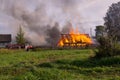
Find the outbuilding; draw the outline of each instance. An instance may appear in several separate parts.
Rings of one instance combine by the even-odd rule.
[[[4,47],[8,44],[11,43],[12,37],[11,39],[11,34],[0,34],[0,47]]]

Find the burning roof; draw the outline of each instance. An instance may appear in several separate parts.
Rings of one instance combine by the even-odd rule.
[[[82,34],[77,31],[76,32],[72,29],[69,33],[70,34],[61,34],[61,37],[58,43],[58,46],[61,47],[78,47],[87,46],[92,44],[92,40],[89,36],[88,34]]]

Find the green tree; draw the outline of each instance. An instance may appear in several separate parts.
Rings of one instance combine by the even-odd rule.
[[[97,39],[97,40],[99,44],[98,48],[97,46],[98,51],[97,49],[95,57],[100,58],[105,57],[109,57],[113,56],[120,55],[119,52],[120,54],[120,49],[119,45],[115,36],[110,36],[106,35],[108,36],[102,36]]]
[[[96,37],[97,41],[99,44],[97,47],[97,51],[95,51],[96,55],[94,56],[97,58],[108,57],[117,56],[115,55],[120,55],[120,46],[117,40],[116,34],[115,36],[113,33],[108,34],[110,33],[107,31],[108,30],[103,27],[105,26],[97,26],[96,29]]]
[[[100,34],[99,38],[97,38],[97,41],[99,44],[97,48],[96,55],[94,56],[98,58],[106,57],[110,57],[120,55],[120,44],[118,42],[120,39],[120,30],[119,32],[120,28],[120,2],[116,3],[115,3],[110,6],[108,10],[104,19],[105,23],[104,24],[104,28],[100,27],[101,26],[97,27],[96,26],[97,37],[100,32],[101,35]],[[102,31],[104,33],[102,34],[101,33]],[[105,33],[104,31],[105,29]]]
[[[100,37],[105,35],[105,30],[104,26],[100,25],[98,26],[96,26],[95,33],[96,31],[95,36],[96,34],[96,39],[99,39]]]
[[[107,32],[109,36],[115,35],[119,41],[120,39],[120,2],[116,3],[113,3],[109,8],[104,19],[105,23],[105,25]]]
[[[16,40],[17,44],[25,44],[24,32],[21,26],[19,28],[18,34],[17,32]]]

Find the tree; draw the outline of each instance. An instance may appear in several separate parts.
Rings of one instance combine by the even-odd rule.
[[[112,37],[105,35],[107,36],[100,36],[97,40],[99,44],[100,45],[96,48],[99,50],[95,51],[96,54],[95,57],[98,58],[106,57],[110,57],[118,55],[120,55],[120,48],[115,36],[110,36]]]
[[[120,55],[119,52],[120,54],[120,46],[119,48],[120,44],[119,46],[116,35],[112,34],[114,33],[108,33],[110,32],[106,29],[105,28],[104,26],[96,26],[96,30],[95,28],[96,33],[96,37],[97,41],[99,44],[97,47],[97,51],[94,52],[96,53],[95,58],[97,58],[110,57],[118,55]]]
[[[24,32],[23,31],[22,27],[20,25],[19,30],[17,34],[16,39],[17,44],[25,44]]]
[[[108,10],[104,19],[105,23],[105,27],[107,32],[109,36],[115,35],[118,39],[119,41],[120,39],[120,30],[119,32],[120,28],[120,2],[116,3],[115,3],[110,6]]]
[[[104,19],[105,23],[104,24],[105,35],[100,36],[97,40],[99,44],[98,48],[97,49],[95,57],[100,58],[104,57],[108,57],[120,55],[120,44],[118,42],[120,39],[120,2],[116,3],[115,3],[110,6],[108,10]],[[98,27],[96,28],[97,34],[98,36],[98,32],[102,31],[102,27]]]
[[[105,30],[104,26],[101,25],[97,26],[96,27],[95,32],[96,30],[95,36],[96,34],[96,39],[99,39],[100,37],[105,35]]]

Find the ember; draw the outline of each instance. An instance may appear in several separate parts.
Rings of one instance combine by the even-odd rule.
[[[69,33],[70,34],[61,34],[61,37],[57,45],[60,47],[85,47],[92,44],[92,40],[89,36],[88,34],[83,34],[79,33],[76,29],[76,33],[75,30],[72,29]]]

